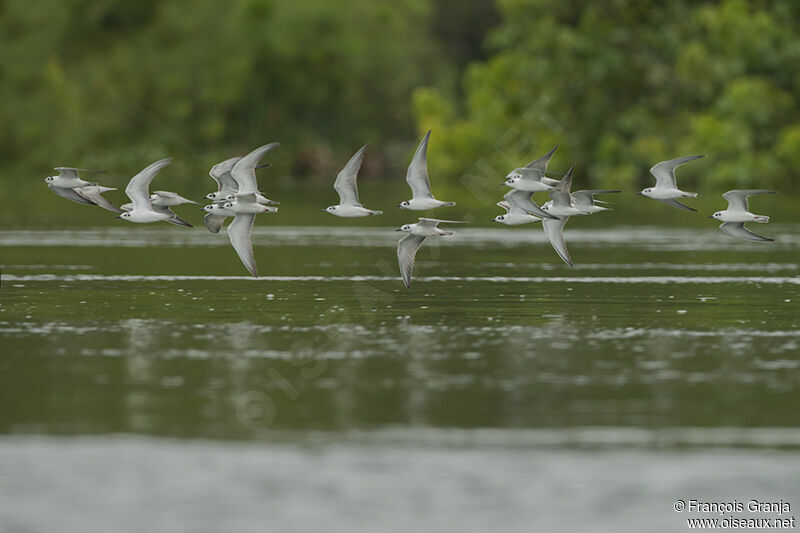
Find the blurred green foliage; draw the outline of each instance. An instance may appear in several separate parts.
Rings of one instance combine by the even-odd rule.
[[[472,64],[463,78],[465,98],[460,106],[436,88],[421,88],[414,93],[414,108],[421,130],[435,128],[438,154],[429,161],[433,172],[461,177],[461,182],[479,190],[486,184],[493,184],[511,168],[525,164],[561,142],[551,168],[563,171],[574,161],[578,163],[576,182],[631,189],[650,182],[647,169],[657,161],[702,152],[710,158],[682,169],[682,182],[687,190],[712,190],[739,187],[769,187],[797,191],[793,178],[800,166],[800,38],[800,4],[791,0],[642,2],[635,0],[498,0],[504,22],[489,37],[490,59]]]
[[[176,186],[189,186],[215,162],[271,141],[281,141],[283,148],[272,161],[277,175],[329,175],[365,141],[374,144],[366,174],[379,174],[387,154],[403,160],[416,139],[410,105],[412,89],[423,84],[455,87],[460,76],[456,70],[471,58],[471,48],[482,41],[489,20],[459,24],[474,19],[473,12],[493,10],[492,0],[482,0],[459,6],[447,0],[406,0],[398,2],[311,0],[162,1],[94,0],[7,0],[0,2],[0,76],[0,153],[5,181],[13,176],[42,177],[55,165],[103,168],[128,177],[150,162],[167,155],[176,156],[170,170],[182,176]],[[438,32],[439,23],[446,19],[445,27],[465,28],[460,32]]]
[[[405,166],[422,132],[433,127],[429,160],[435,193],[464,207],[493,204],[502,192],[500,176],[561,143],[551,168],[556,172],[577,161],[576,183],[631,188],[648,182],[647,169],[656,161],[696,152],[711,156],[680,171],[689,191],[751,186],[792,190],[792,169],[800,167],[800,62],[800,4],[787,0],[654,3],[628,0],[597,3],[586,0],[404,0],[400,2],[312,0],[157,1],[97,0],[0,0],[0,181],[8,202],[0,217],[4,224],[30,216],[25,207],[43,196],[41,178],[58,165],[109,169],[102,182],[123,189],[128,178],[154,160],[175,156],[159,187],[198,197],[212,187],[205,175],[212,164],[270,141],[280,141],[265,190],[282,189],[289,203],[302,205],[309,187],[326,191],[334,201],[330,180],[361,143],[371,143],[361,174],[365,184],[382,177],[404,190]],[[57,198],[46,207],[57,217],[81,208]],[[386,198],[392,206],[403,198]],[[315,184],[295,179],[318,178]]]

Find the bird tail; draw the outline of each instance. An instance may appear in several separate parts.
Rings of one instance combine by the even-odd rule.
[[[455,206],[457,204],[454,202],[446,202],[442,204],[442,206],[447,207],[451,206]]]
[[[755,222],[762,223],[768,223],[769,221],[769,216],[757,215],[754,220]]]
[[[371,215],[379,215],[383,214],[383,211],[377,210],[371,212]]]
[[[696,198],[698,195],[698,193],[694,192],[684,192],[684,196],[682,197],[692,198]]]
[[[454,235],[456,233],[452,231],[449,231],[441,230],[439,234],[440,236],[445,237],[450,237]]]

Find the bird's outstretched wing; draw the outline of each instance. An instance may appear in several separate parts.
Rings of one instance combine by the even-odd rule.
[[[571,267],[574,266],[568,251],[563,233],[563,228],[569,217],[563,217],[561,218],[548,218],[542,220],[544,231],[554,249],[562,260]]]
[[[412,197],[416,199],[421,198],[433,198],[430,185],[427,166],[427,151],[431,130],[429,130],[423,138],[418,147],[407,170],[406,180],[412,191]]]
[[[231,175],[237,184],[239,193],[254,193],[258,192],[258,188],[255,175],[255,169],[262,157],[271,150],[280,145],[276,142],[264,145],[254,150],[236,162],[231,171]]]
[[[397,254],[401,275],[406,288],[410,290],[411,279],[416,253],[426,237],[412,234],[410,234],[398,241]]]
[[[173,158],[169,157],[153,163],[137,174],[130,180],[125,190],[126,195],[130,198],[134,205],[134,210],[142,207],[151,208],[150,196],[148,191],[149,186],[153,179],[160,170],[171,162]]]
[[[748,211],[749,207],[747,198],[752,195],[765,194],[775,194],[775,191],[763,190],[731,190],[722,195],[729,205],[727,210],[734,211]]]
[[[114,205],[114,204],[102,196],[103,193],[109,191],[116,190],[115,188],[96,186],[85,186],[74,189],[76,193],[100,207],[111,212],[118,213],[122,213],[123,210]]]
[[[360,206],[357,187],[357,176],[363,160],[364,153],[368,146],[364,144],[352,157],[342,170],[338,174],[334,184],[334,188],[338,194],[340,199],[340,205],[349,205]]]
[[[232,222],[228,227],[228,232],[231,243],[244,265],[252,276],[258,277],[257,268],[251,241],[251,233],[255,218],[255,214],[237,214]]]
[[[760,242],[771,242],[775,239],[765,237],[757,234],[751,231],[744,226],[744,223],[726,222],[719,226],[720,230],[729,235],[735,237],[748,240]]]
[[[211,233],[219,233],[222,227],[224,222],[227,217],[215,215],[211,213],[207,213],[204,218],[204,222],[206,226]]]
[[[666,161],[660,162],[651,167],[650,172],[656,179],[656,187],[660,187],[673,189],[677,189],[675,174],[675,169],[679,166],[689,161],[705,157],[705,155],[692,155],[678,158]]]
[[[56,187],[48,184],[47,186],[51,191],[57,195],[72,201],[78,203],[86,205],[95,205],[95,203],[88,199],[83,197],[73,189],[60,187]]]
[[[680,202],[676,199],[657,199],[660,201],[668,205],[681,209],[697,212],[697,210],[686,205]]]

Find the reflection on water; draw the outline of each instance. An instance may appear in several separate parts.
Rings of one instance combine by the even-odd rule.
[[[166,229],[0,232],[4,263],[0,302],[0,530],[51,530],[52,514],[62,518],[59,530],[262,531],[266,521],[278,530],[410,530],[425,522],[429,530],[482,531],[503,523],[508,531],[574,530],[592,520],[596,531],[640,530],[673,531],[684,527],[670,506],[677,497],[789,497],[797,493],[792,473],[800,443],[800,299],[797,226],[775,226],[779,241],[774,247],[733,241],[718,233],[645,227],[571,231],[568,238],[577,267],[570,270],[558,261],[538,231],[466,230],[445,245],[420,250],[413,292],[406,291],[398,279],[393,248],[396,237],[386,229],[258,228],[256,252],[264,278],[246,278],[225,237]],[[108,495],[115,490],[104,512],[89,513],[86,505]],[[31,512],[46,501],[53,514]],[[734,492],[744,485],[763,494]]]

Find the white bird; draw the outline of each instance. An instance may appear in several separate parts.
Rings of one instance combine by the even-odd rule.
[[[188,227],[193,227],[193,225],[178,216],[170,207],[186,204],[195,204],[198,203],[187,199],[176,193],[168,191],[155,191],[150,197],[152,209],[157,212],[170,216],[166,221],[179,226]],[[121,206],[121,210],[129,211],[133,209],[133,203],[128,203]]]
[[[88,205],[96,205],[104,209],[117,213],[121,213],[122,211],[101,195],[106,192],[116,190],[116,188],[104,187],[81,179],[78,174],[82,169],[67,167],[57,167],[54,169],[59,171],[59,175],[47,177],[41,181],[47,183],[48,189],[57,195],[77,203]],[[86,172],[102,173],[102,171],[96,171],[82,170]]]
[[[261,158],[269,151],[280,145],[276,142],[259,147],[237,161],[231,170],[231,174],[238,187],[235,195],[246,195],[252,193],[256,193],[256,199],[259,203],[270,204],[277,204],[277,203],[263,196],[258,190],[255,174],[255,170]],[[230,194],[224,200],[231,201],[235,200]]]
[[[223,211],[218,213],[233,213],[235,217],[233,222],[227,228],[230,241],[240,259],[251,275],[258,277],[254,253],[252,247],[251,234],[256,214],[268,212],[273,213],[278,211],[276,207],[263,205],[257,202],[257,194],[253,192],[247,194],[238,193],[235,201],[222,204]]]
[[[642,190],[639,194],[645,196],[658,200],[673,207],[693,211],[698,211],[678,201],[678,198],[693,198],[697,197],[697,193],[683,191],[677,188],[675,173],[675,169],[686,162],[705,157],[705,155],[695,155],[691,156],[682,157],[667,161],[659,162],[650,169],[650,173],[656,178],[656,183],[655,187],[649,187]]]
[[[599,205],[597,205],[594,195],[598,194],[619,193],[622,191],[616,190],[581,190],[570,194],[575,208],[585,211],[589,214],[592,214],[612,209]]]
[[[279,143],[270,143],[254,150],[236,162],[231,170],[231,174],[237,185],[237,194],[226,197],[234,199],[223,204],[224,209],[235,214],[234,220],[228,227],[228,233],[231,244],[242,262],[252,276],[258,277],[257,267],[252,246],[251,234],[256,214],[266,212],[276,212],[277,208],[260,204],[259,197],[263,198],[258,191],[255,175],[255,169],[260,159],[268,152],[279,145]]]
[[[550,201],[543,205],[542,209],[549,215],[561,218],[564,217],[586,215],[591,214],[588,210],[574,206],[570,191],[573,175],[574,163],[565,174],[561,181],[558,189],[551,191],[549,195]]]
[[[72,189],[85,186],[94,185],[94,183],[85,181],[79,177],[79,171],[102,173],[102,171],[92,171],[68,167],[56,167],[53,169],[58,171],[58,175],[46,177],[42,180],[50,186],[52,191],[55,188]]]
[[[242,157],[233,157],[216,164],[209,170],[209,175],[217,184],[217,191],[206,195],[205,199],[213,201],[221,201],[230,194],[235,194],[238,190],[238,185],[231,175],[231,171],[233,167]]]
[[[727,209],[723,211],[718,211],[709,217],[723,222],[719,227],[723,232],[734,237],[761,242],[771,242],[775,240],[757,234],[751,231],[744,226],[746,222],[769,223],[769,216],[757,215],[749,212],[748,197],[752,195],[765,194],[775,194],[775,191],[763,190],[731,190],[722,195],[727,201],[729,205]]]
[[[218,184],[218,191],[207,194],[204,198],[215,202],[233,201],[232,195],[238,193],[238,184],[231,174],[233,167],[242,157],[234,157],[221,162],[213,166],[209,172],[210,177]],[[269,205],[277,205],[280,203],[270,200],[259,193],[258,198],[259,202]],[[255,166],[255,169],[265,168],[271,166],[270,162]]]
[[[402,231],[410,234],[398,241],[397,253],[401,275],[406,288],[410,290],[411,277],[416,254],[419,248],[425,239],[430,236],[439,236],[448,237],[454,235],[454,232],[442,230],[437,227],[439,223],[463,223],[463,221],[451,221],[438,219],[424,218],[419,218],[419,222],[414,224],[407,224],[400,227],[395,231]]]
[[[541,221],[543,217],[535,216],[530,213],[530,204],[534,205],[536,210],[541,211],[541,209],[531,198],[533,193],[525,191],[513,189],[504,195],[504,200],[496,204],[505,209],[507,214],[497,216],[492,220],[509,226],[518,225]],[[545,217],[552,218],[548,215],[544,212]]]
[[[172,157],[163,159],[151,164],[132,178],[126,187],[125,192],[132,202],[132,210],[123,213],[117,217],[131,222],[142,223],[146,223],[160,221],[168,221],[175,216],[167,207],[167,212],[154,209],[150,197],[148,190],[150,184],[156,175],[161,169],[172,161]]]
[[[406,180],[412,191],[412,199],[401,203],[397,206],[402,209],[415,210],[426,210],[444,206],[454,206],[456,202],[445,202],[435,199],[431,191],[430,183],[427,166],[427,151],[431,130],[429,130],[423,138],[418,147],[407,170]]]
[[[541,207],[549,214],[556,215],[556,219],[549,218],[542,221],[545,233],[552,246],[562,260],[571,267],[574,266],[568,251],[563,233],[563,228],[570,216],[590,214],[585,210],[573,207],[570,192],[574,168],[573,164],[560,182],[559,189],[550,193],[551,201]]]
[[[334,188],[338,194],[340,199],[339,205],[330,206],[321,211],[327,212],[336,216],[348,218],[356,218],[382,214],[382,211],[368,209],[363,207],[359,201],[357,185],[357,175],[362,163],[364,153],[368,145],[365,145],[356,152],[338,175],[334,184]]]
[[[504,184],[514,189],[532,192],[543,192],[553,190],[558,187],[560,181],[546,177],[546,170],[549,162],[559,145],[556,145],[552,150],[543,156],[535,160],[525,167],[516,168],[507,175]]]

